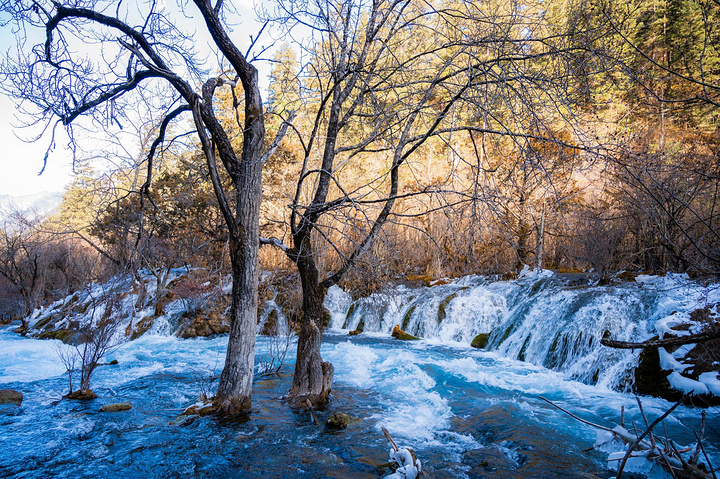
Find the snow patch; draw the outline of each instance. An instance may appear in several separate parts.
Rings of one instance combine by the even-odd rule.
[[[709,392],[707,385],[703,383],[683,376],[679,372],[675,371],[668,376],[668,380],[672,387],[685,393],[693,394],[708,394]]]

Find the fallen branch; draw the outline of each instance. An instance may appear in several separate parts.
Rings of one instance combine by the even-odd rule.
[[[396,444],[390,435],[387,429],[383,427],[381,427],[381,429],[384,435],[388,441],[391,445],[394,451],[396,452],[399,450]]]
[[[645,432],[638,436],[634,443],[630,445],[618,469],[617,479],[620,479],[623,470],[632,452],[641,442],[644,437],[652,433],[652,429],[669,415],[675,409],[684,402],[688,395],[686,394],[662,415],[657,418],[648,427]],[[683,462],[682,458],[678,452],[678,458]],[[660,454],[661,458],[662,454]]]
[[[641,349],[650,347],[655,348],[659,347],[676,346],[687,344],[703,342],[716,339],[720,339],[720,329],[674,338],[669,338],[639,342],[630,342],[613,340],[606,338],[601,339],[601,344],[605,346],[620,349]]]
[[[659,465],[675,478],[710,479],[712,473],[712,479],[717,479],[711,463],[702,444],[702,432],[704,428],[704,419],[701,428],[701,435],[695,434],[699,441],[695,452],[691,447],[678,449],[669,438],[666,430],[664,440],[658,435],[658,442],[653,434],[654,428],[674,411],[687,398],[687,394],[654,421],[649,424],[639,399],[637,398],[639,408],[647,429],[642,434],[636,429],[634,435],[622,426],[618,426],[612,429],[585,420],[573,414],[544,397],[539,398],[580,422],[611,433],[615,439],[628,446],[627,450],[622,457],[609,457],[608,462],[620,461],[616,479],[620,479],[629,458],[634,457],[642,457]],[[702,452],[710,472],[703,470],[697,459],[700,451]],[[681,454],[690,452],[692,457],[687,461]],[[624,422],[624,406],[621,411],[621,422]],[[651,438],[651,442],[643,440],[648,436]]]
[[[537,396],[542,400],[546,402],[565,413],[578,421],[596,428],[610,432],[614,433],[613,429],[602,426],[583,419],[577,416],[556,404],[549,400],[541,396]]]

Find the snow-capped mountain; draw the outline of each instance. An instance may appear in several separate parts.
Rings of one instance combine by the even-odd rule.
[[[19,196],[6,195],[0,194],[0,221],[3,221],[18,212],[28,219],[36,219],[48,216],[60,205],[64,194],[60,192],[41,192],[32,194]]]

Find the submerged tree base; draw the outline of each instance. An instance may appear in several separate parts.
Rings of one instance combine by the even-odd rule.
[[[228,419],[247,416],[250,412],[251,408],[251,396],[244,396],[240,398],[234,397],[226,398],[222,401],[217,398],[213,399],[211,407],[213,409],[212,414],[219,417]]]
[[[319,392],[308,391],[309,388],[302,390],[294,386],[287,397],[287,400],[291,407],[306,409],[308,400],[313,408],[326,405],[329,401],[334,373],[334,366],[329,362],[321,362],[322,377],[321,382],[321,388]]]
[[[225,400],[221,402],[215,397],[201,403],[194,404],[186,408],[179,416],[194,416],[201,417],[212,416],[217,418],[223,422],[232,422],[241,421],[247,418],[251,411],[251,401],[250,397],[246,397],[242,400],[235,398]]]

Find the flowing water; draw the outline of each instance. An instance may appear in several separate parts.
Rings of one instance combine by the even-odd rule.
[[[387,461],[389,447],[379,428],[386,427],[398,443],[413,447],[433,478],[569,478],[610,477],[604,453],[584,450],[593,447],[595,432],[537,398],[542,395],[587,420],[611,427],[619,421],[620,407],[625,405],[627,420],[642,424],[634,397],[622,391],[631,357],[607,355],[597,342],[606,329],[620,339],[642,338],[711,295],[706,288],[685,286],[678,292],[662,284],[614,288],[575,288],[545,279],[492,283],[479,278],[468,278],[449,284],[427,288],[399,288],[352,304],[348,296],[334,288],[326,302],[333,315],[333,327],[354,328],[363,319],[366,333],[353,337],[338,328],[327,333],[321,355],[336,366],[332,402],[317,414],[322,421],[338,410],[360,418],[343,431],[332,431],[314,424],[309,413],[290,409],[281,399],[291,386],[294,343],[280,375],[255,378],[252,413],[243,423],[223,424],[210,418],[180,419],[178,414],[208,388],[207,376],[222,367],[227,338],[181,340],[171,335],[147,334],[107,355],[120,364],[98,368],[92,385],[99,398],[88,402],[59,400],[67,390],[67,377],[55,351],[60,342],[26,339],[10,332],[10,327],[0,331],[0,388],[14,388],[26,395],[22,407],[0,405],[0,477],[89,477],[368,478],[383,477],[377,466]],[[701,417],[698,409],[682,407],[667,421],[668,429],[680,444],[692,444]],[[709,411],[709,452],[716,458],[720,422],[716,408]],[[404,321],[407,331],[427,339],[403,342],[388,338],[389,328]],[[643,397],[643,405],[651,420],[670,406],[666,401]],[[489,351],[474,350],[467,345],[475,333],[490,332]],[[100,405],[130,400],[133,410],[101,414]],[[258,337],[258,357],[270,348],[273,338]]]

